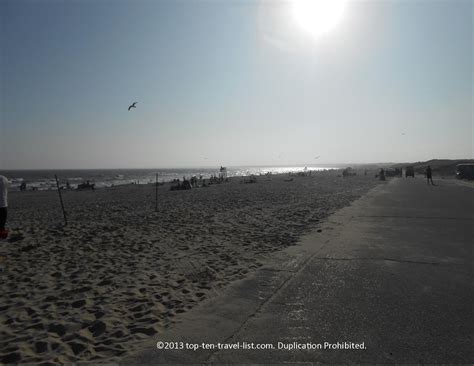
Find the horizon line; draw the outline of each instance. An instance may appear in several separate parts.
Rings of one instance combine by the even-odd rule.
[[[458,161],[459,160],[473,160],[473,158],[447,159],[438,158],[433,158],[435,159],[412,161],[402,161],[372,162],[341,162],[313,164],[304,163],[284,164],[265,164],[231,165],[220,165],[228,168],[251,167],[324,167],[334,165],[340,166],[345,165],[376,165],[399,164],[411,164],[431,161],[436,160]],[[181,165],[183,166],[151,167],[108,167],[90,168],[86,167],[64,168],[0,168],[0,171],[10,171],[33,170],[136,170],[183,169],[212,169],[214,168],[219,169],[218,164],[214,165],[189,166]]]

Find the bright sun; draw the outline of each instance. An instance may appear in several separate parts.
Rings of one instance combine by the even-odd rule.
[[[340,22],[343,16],[347,1],[348,0],[293,0],[291,4],[293,15],[298,25],[303,29],[311,34],[315,39],[335,28]]]

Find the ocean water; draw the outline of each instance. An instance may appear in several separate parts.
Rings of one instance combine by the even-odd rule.
[[[158,182],[167,182],[177,179],[189,178],[193,176],[201,176],[205,179],[209,178],[213,175],[219,175],[220,167],[215,168],[163,169],[109,169],[69,170],[0,170],[0,173],[8,178],[11,183],[10,188],[17,191],[23,181],[27,184],[27,189],[48,190],[56,188],[55,175],[57,175],[61,185],[65,185],[67,181],[72,188],[76,188],[78,184],[88,181],[95,184],[97,188],[114,186],[126,184],[145,184],[154,183],[158,173]],[[272,174],[278,174],[302,172],[306,169],[316,171],[332,169],[337,169],[334,167],[323,167],[287,166],[243,166],[239,167],[227,167],[227,177]]]

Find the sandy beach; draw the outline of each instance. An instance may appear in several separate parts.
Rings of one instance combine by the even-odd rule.
[[[63,197],[70,224],[64,228],[57,192],[12,192],[10,196],[9,219],[7,225],[11,229],[9,239],[0,243],[3,268],[1,290],[3,299],[0,308],[0,361],[5,363],[46,361],[60,363],[83,361],[114,362],[131,352],[139,350],[142,343],[179,320],[180,315],[205,299],[215,296],[228,284],[243,277],[263,264],[271,253],[295,244],[301,236],[316,228],[330,213],[349,204],[378,183],[372,175],[342,178],[339,171],[326,171],[307,176],[287,175],[260,176],[256,184],[242,184],[242,178],[233,178],[230,182],[186,191],[169,191],[169,185],[160,186],[158,194],[158,212],[154,212],[155,189],[154,185],[132,185],[88,191],[63,191]]]

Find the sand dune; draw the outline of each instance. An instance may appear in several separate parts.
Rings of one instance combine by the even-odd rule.
[[[154,212],[154,186],[127,186],[86,192],[68,191],[63,194],[70,224],[64,228],[56,192],[15,192],[11,194],[8,226],[12,229],[9,240],[0,243],[4,269],[1,286],[2,300],[0,307],[0,360],[5,363],[34,362],[115,361],[128,352],[140,349],[143,340],[153,336],[172,324],[178,317],[204,299],[214,296],[224,287],[262,265],[269,254],[293,244],[332,212],[348,204],[377,184],[373,177],[360,176],[343,179],[335,172],[321,172],[309,177],[295,176],[291,182],[284,176],[259,177],[257,184],[242,184],[238,177],[228,183],[187,191],[169,191],[169,186],[159,186],[159,212]]]

